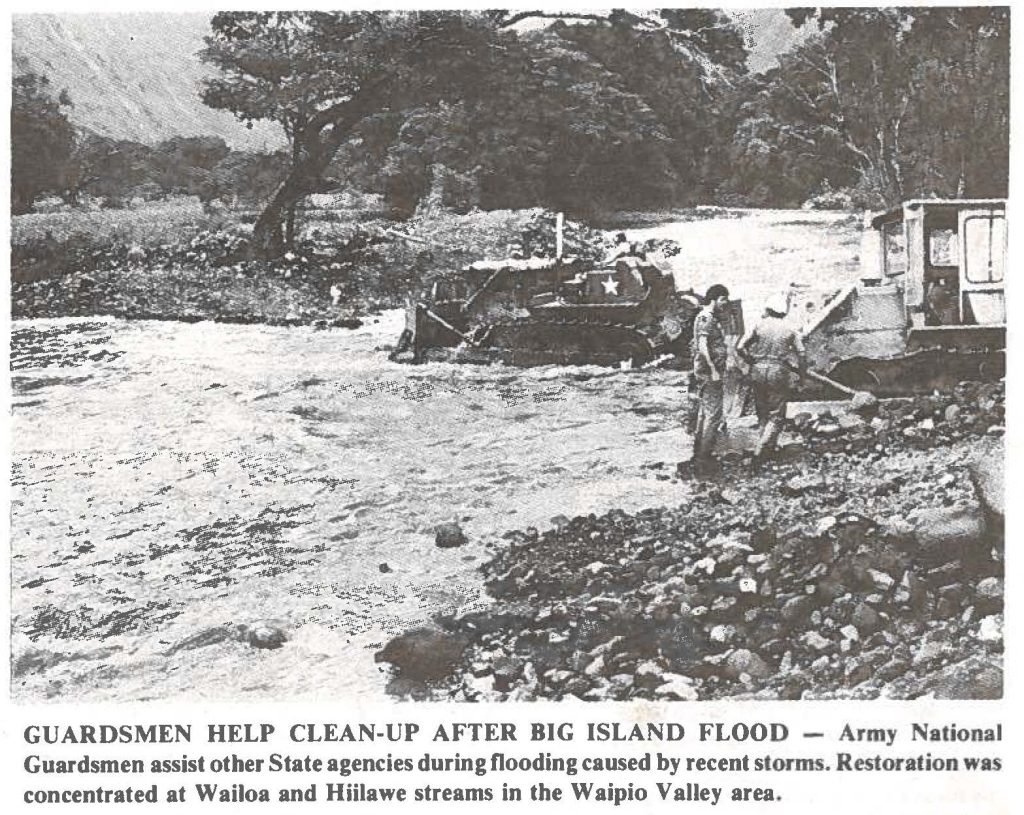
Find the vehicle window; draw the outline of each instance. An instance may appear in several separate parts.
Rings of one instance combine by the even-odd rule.
[[[1006,235],[1005,230],[1005,218],[999,214],[995,216],[970,216],[964,220],[965,260],[965,272],[968,282],[975,283],[1002,282],[1004,278],[1005,250]]]
[[[903,224],[899,223],[886,224],[883,228],[884,259],[885,275],[893,276],[905,273],[907,268],[907,262]]]
[[[958,255],[959,251],[957,231],[953,229],[941,228],[933,228],[928,232],[929,262],[931,266],[939,266],[954,267],[958,265]]]

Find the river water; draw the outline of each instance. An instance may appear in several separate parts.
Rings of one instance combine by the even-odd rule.
[[[390,363],[385,349],[401,332],[403,316],[391,311],[356,331],[110,320],[34,320],[15,323],[12,339],[12,574],[14,694],[28,699],[285,698],[384,694],[385,678],[372,655],[390,636],[441,613],[485,602],[477,569],[505,530],[551,526],[564,516],[677,504],[688,500],[689,488],[666,475],[690,450],[682,428],[684,394],[679,373],[548,367],[529,369]],[[775,212],[711,222],[673,223],[634,235],[677,239],[685,251],[668,262],[682,288],[727,279],[754,315],[763,296],[792,282],[832,285],[850,279],[861,232],[844,214]],[[279,619],[291,639],[279,650],[258,650],[224,635],[227,627],[266,618]],[[457,518],[469,539],[463,548],[437,549],[433,528]]]
[[[16,323],[12,346],[13,435],[12,519],[15,655],[41,650],[74,657],[21,678],[24,694],[85,698],[333,692],[341,685],[372,694],[384,688],[371,652],[392,634],[440,612],[481,601],[477,567],[504,530],[557,523],[557,517],[683,501],[686,487],[656,477],[689,453],[681,427],[683,392],[679,374],[582,368],[519,369],[432,364],[414,367],[390,363],[382,346],[396,339],[403,317],[394,311],[355,331],[155,322],[41,320]],[[217,640],[217,625],[280,618],[293,637],[288,646],[273,653]],[[470,542],[457,549],[436,548],[433,527],[457,518]]]

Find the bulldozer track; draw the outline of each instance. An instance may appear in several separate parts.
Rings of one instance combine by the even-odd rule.
[[[508,363],[521,366],[553,364],[580,365],[590,364],[607,365],[628,361],[635,365],[643,364],[654,356],[655,345],[638,326],[601,320],[553,318],[549,319],[531,317],[497,321],[487,328],[488,346],[496,350]]]

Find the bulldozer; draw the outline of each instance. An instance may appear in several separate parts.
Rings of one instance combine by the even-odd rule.
[[[693,291],[678,292],[673,278],[638,254],[626,253],[602,263],[570,257],[511,259],[475,262],[460,272],[436,279],[422,298],[407,305],[406,326],[391,359],[402,361],[498,362],[516,366],[559,365],[642,366],[667,356],[682,363],[689,360],[693,321],[700,308],[700,299]],[[737,301],[729,304],[724,322],[726,333],[738,338],[743,332],[742,305]]]
[[[911,200],[872,219],[874,247],[861,279],[835,293],[802,327],[810,368],[827,373],[827,377],[846,388],[869,391],[878,396],[902,396],[948,389],[963,380],[996,381],[1005,375],[1006,318],[1004,288],[1007,247],[1005,199]],[[821,382],[804,388],[821,396]]]

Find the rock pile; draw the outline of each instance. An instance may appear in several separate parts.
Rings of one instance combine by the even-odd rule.
[[[537,211],[522,228],[519,234],[511,241],[511,249],[525,257],[556,257],[556,213],[549,211]],[[600,260],[607,251],[602,233],[570,220],[566,219],[563,226],[563,253],[590,260]]]
[[[479,212],[465,217],[442,211],[399,224],[375,219],[339,224],[323,219],[309,222],[290,252],[270,262],[255,258],[247,225],[237,224],[205,229],[175,242],[153,244],[77,233],[66,238],[29,241],[12,247],[12,310],[15,318],[104,315],[137,318],[355,326],[358,312],[403,306],[411,292],[419,292],[439,275],[450,274],[479,259],[508,257],[512,252],[527,257],[555,257],[555,212],[538,210]],[[604,258],[609,248],[604,234],[574,221],[564,222],[564,253],[594,261]],[[668,255],[679,251],[673,241],[647,241],[643,250]]]
[[[538,211],[526,224],[511,245],[512,249],[524,257],[543,257],[554,258],[556,254],[556,213],[548,211]],[[565,255],[571,255],[588,260],[601,261],[614,246],[609,235],[571,220],[565,220],[563,226],[563,251]],[[673,240],[651,238],[637,245],[638,250],[646,254],[659,254],[669,257],[679,254],[681,247]]]
[[[686,700],[744,696],[763,698],[915,696],[931,693],[939,697],[990,696],[1001,694],[1002,566],[1001,532],[978,497],[970,475],[971,451],[959,432],[987,435],[999,401],[988,387],[973,389],[977,399],[932,402],[929,415],[958,403],[965,418],[955,433],[933,436],[941,446],[921,449],[910,443],[881,457],[871,444],[859,453],[829,453],[771,467],[757,476],[694,484],[692,495],[680,507],[574,518],[543,534],[534,529],[507,534],[507,544],[484,569],[494,606],[486,610],[439,621],[439,628],[465,645],[448,675],[431,681],[432,696],[460,700],[553,698]],[[904,419],[921,424],[920,404],[881,410],[903,440]]]
[[[1002,436],[1005,429],[1005,389],[1002,383],[962,382],[951,392],[857,405],[845,413],[836,416],[827,411],[814,416],[809,413],[796,414],[791,423],[791,430],[798,436],[797,447],[828,452],[854,452],[865,451],[885,453],[908,448],[927,449],[978,436]]]
[[[247,236],[230,231],[205,231],[182,243],[150,246],[113,242],[100,247],[65,247],[68,256],[53,261],[49,274],[38,279],[17,281],[12,284],[12,308],[14,317],[111,315],[120,317],[188,320],[211,319],[228,322],[257,322],[292,325],[320,322],[345,327],[359,325],[351,308],[339,308],[338,300],[349,302],[351,298],[331,297],[331,287],[340,282],[351,287],[350,270],[358,257],[372,246],[372,240],[357,240],[358,235],[335,246],[329,256],[319,251],[313,239],[271,263],[252,259]]]

